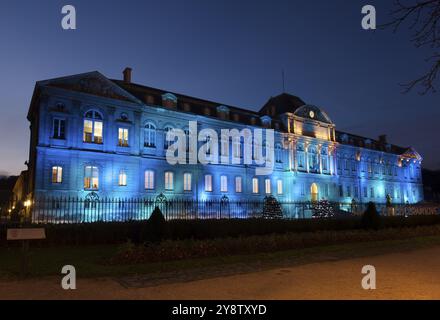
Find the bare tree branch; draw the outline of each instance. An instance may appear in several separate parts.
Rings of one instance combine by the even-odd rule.
[[[434,50],[440,48],[440,0],[420,0],[404,1],[411,4],[404,4],[402,0],[395,0],[395,9],[391,12],[392,20],[378,27],[383,29],[393,27],[393,32],[397,32],[406,22],[410,23],[408,27],[413,33],[411,37],[411,42],[418,48],[426,46]],[[407,83],[401,84],[405,89],[404,92],[407,93],[417,86],[420,86],[424,89],[418,93],[423,95],[429,92],[436,92],[435,83],[437,76],[440,71],[440,54],[436,51],[431,58],[425,60],[432,63],[430,69],[424,74],[418,78]]]

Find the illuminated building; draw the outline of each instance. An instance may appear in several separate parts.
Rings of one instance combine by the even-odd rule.
[[[230,199],[263,199],[268,193],[283,201],[305,201],[325,199],[343,202],[368,202],[385,203],[388,194],[394,203],[415,203],[423,200],[421,173],[421,156],[412,148],[403,148],[388,143],[384,135],[376,140],[337,131],[335,125],[324,111],[316,106],[306,104],[299,98],[285,93],[271,99],[257,112],[156,89],[132,83],[130,69],[126,68],[123,80],[110,80],[98,72],[93,72],[37,82],[28,115],[31,126],[31,141],[29,167],[32,196],[59,195],[69,197],[83,197],[93,191],[101,197],[127,198],[154,197],[162,193],[168,198],[219,199],[225,195]],[[197,121],[201,128],[223,129],[270,128],[275,130],[275,161],[273,174],[266,176],[256,176],[254,167],[240,164],[220,165],[169,165],[165,159],[165,151],[169,143],[164,139],[166,132],[172,128],[179,128],[188,132],[188,121]],[[231,145],[230,155],[242,153],[243,143],[238,146]]]

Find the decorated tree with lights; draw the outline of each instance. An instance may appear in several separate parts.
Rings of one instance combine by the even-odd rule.
[[[282,209],[280,204],[277,199],[273,196],[268,196],[264,198],[263,213],[263,218],[268,219],[282,219],[283,217]]]

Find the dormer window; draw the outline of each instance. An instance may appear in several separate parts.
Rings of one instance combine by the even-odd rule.
[[[229,108],[225,106],[218,106],[217,109],[217,115],[222,119],[228,119],[229,117]]]
[[[262,123],[263,127],[268,128],[272,127],[271,126],[271,121],[272,121],[271,117],[267,116],[263,116],[260,118]]]
[[[124,112],[122,114],[121,112],[120,119],[123,121],[128,121],[128,114]]]
[[[166,93],[162,95],[162,104],[164,107],[171,108],[176,108],[177,104],[177,97],[174,95],[170,93]]]

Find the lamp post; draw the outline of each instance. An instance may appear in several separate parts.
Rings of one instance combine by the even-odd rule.
[[[26,200],[24,203],[25,211],[25,219],[26,219],[30,211],[29,212],[32,202],[30,200]]]

